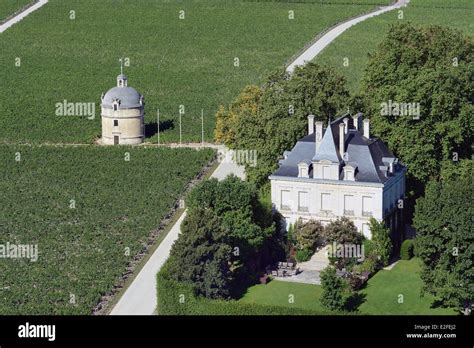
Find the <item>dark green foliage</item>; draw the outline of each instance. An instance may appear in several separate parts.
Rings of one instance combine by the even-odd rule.
[[[377,270],[380,263],[377,256],[373,253],[368,255],[362,263],[356,266],[355,266],[354,270],[358,272],[358,273],[367,272],[372,273],[376,271]]]
[[[415,240],[416,253],[423,263],[421,276],[424,283],[424,290],[439,297],[444,305],[465,308],[471,303],[474,292],[474,275],[473,271],[474,247],[474,229],[472,221],[473,212],[472,197],[474,197],[474,188],[471,169],[469,176],[459,177],[454,180],[444,180],[440,182],[431,182],[427,187],[425,197],[417,199],[414,221],[414,226],[417,232],[417,236]]]
[[[169,263],[169,271],[172,277],[178,281],[183,281],[192,284],[196,293],[203,295],[209,298],[229,298],[232,280],[231,275],[231,247],[221,242],[224,237],[224,232],[221,219],[211,210],[199,209],[188,215],[183,222],[181,229],[181,235],[174,244],[171,251],[171,255],[173,255],[173,261]]]
[[[310,260],[311,257],[314,253],[314,251],[309,249],[299,249],[301,250],[297,250],[295,254],[296,260],[298,262],[304,262]]]
[[[363,240],[364,252],[365,256],[371,255],[373,253],[374,249],[374,243],[369,239],[365,239]]]
[[[388,34],[371,57],[365,72],[362,91],[365,98],[366,114],[370,115],[373,133],[384,140],[388,146],[408,167],[409,179],[407,183],[408,190],[415,198],[421,194],[415,187],[422,187],[431,178],[439,177],[443,160],[452,160],[454,151],[458,153],[459,158],[471,158],[474,123],[473,112],[474,89],[472,82],[474,78],[474,45],[472,40],[456,30],[434,26],[421,28],[405,24],[391,27]],[[419,119],[414,119],[413,115],[382,115],[381,103],[391,101],[401,103],[420,103]]]
[[[246,109],[239,113],[239,110],[233,110],[234,114],[227,128],[232,128],[232,137],[223,135],[222,139],[232,139],[225,145],[237,149],[249,149],[256,150],[258,154],[258,166],[246,166],[246,170],[249,180],[261,186],[267,182],[267,178],[277,167],[277,159],[284,151],[292,148],[298,139],[305,135],[307,131],[307,114],[312,113],[316,116],[316,120],[327,121],[329,117],[333,117],[346,107],[348,95],[344,79],[339,76],[334,69],[329,69],[310,63],[305,66],[296,69],[291,78],[285,72],[278,72],[270,76],[262,90],[254,89],[255,96],[253,100],[257,103],[256,110],[250,112]],[[247,95],[250,89],[246,89]]]
[[[410,260],[414,255],[414,244],[413,240],[407,239],[401,244],[400,255],[401,259],[406,260]]]
[[[205,209],[209,208],[215,211],[217,215],[221,215],[229,211],[242,210],[251,210],[256,206],[257,198],[257,193],[254,186],[247,182],[242,181],[238,177],[231,175],[225,180],[220,182],[215,178],[210,179],[197,186],[190,194],[186,202],[189,209],[191,210],[199,208]]]
[[[324,232],[325,238],[328,243],[346,244],[357,244],[362,242],[363,238],[362,234],[360,234],[352,221],[346,217],[342,217],[332,221],[325,227]]]
[[[390,237],[390,229],[386,227],[383,222],[380,222],[373,218],[370,218],[370,228],[372,236],[373,249],[373,253],[377,256],[381,266],[385,266],[388,264],[392,250],[392,243]],[[369,254],[366,252],[367,256]]]
[[[329,266],[320,273],[321,283],[323,290],[321,297],[321,304],[328,309],[334,311],[341,311],[345,309],[349,296],[350,292],[349,285],[345,280],[337,276],[336,271],[334,267]]]
[[[208,298],[216,298],[227,299],[238,296],[245,287],[256,279],[258,273],[263,267],[272,262],[280,247],[274,224],[270,221],[264,221],[263,217],[271,215],[262,212],[265,208],[258,200],[257,192],[254,186],[234,176],[230,176],[220,182],[215,179],[210,179],[196,186],[189,196],[188,202],[188,214],[183,222],[181,235],[173,246],[169,266],[169,274],[172,279],[190,284],[197,295],[202,295]]]

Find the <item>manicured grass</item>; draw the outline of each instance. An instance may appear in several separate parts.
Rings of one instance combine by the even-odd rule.
[[[446,308],[431,308],[436,299],[432,296],[427,294],[420,298],[422,282],[419,275],[420,267],[418,258],[407,261],[402,260],[391,270],[381,270],[374,277],[370,279],[366,287],[359,292],[365,300],[359,307],[357,313],[365,315],[384,315],[441,315],[458,314],[454,309]],[[246,303],[254,303],[299,308],[321,312],[325,310],[320,304],[321,286],[277,281],[273,281],[266,285],[257,285],[250,288],[240,301]],[[289,303],[288,299],[292,293],[294,297],[294,304]],[[403,295],[403,303],[399,303],[399,295]]]
[[[319,300],[321,295],[322,289],[320,286],[315,285],[278,281],[275,280],[265,285],[256,285],[249,288],[246,294],[238,301],[245,303],[255,303],[267,305],[290,307],[295,308],[299,308],[321,312],[325,311],[321,305]],[[295,299],[293,303],[291,303],[291,299]]]
[[[322,53],[315,58],[315,62],[330,65],[334,67],[347,78],[349,87],[352,92],[358,91],[365,67],[368,60],[368,54],[375,51],[377,47],[389,29],[390,25],[406,22],[410,22],[417,25],[437,25],[446,26],[460,30],[471,36],[474,36],[474,2],[470,0],[411,0],[407,8],[402,9],[403,13],[403,19],[398,18],[400,12],[394,11],[369,19],[350,28],[329,45]],[[344,65],[344,58],[349,58],[349,66]]]
[[[33,0],[1,0],[0,3],[0,22],[1,22],[8,17],[25,6],[29,3],[33,2]]]
[[[151,124],[157,120],[156,109],[160,109],[161,141],[174,142],[179,139],[179,106],[184,105],[182,132],[184,141],[201,141],[201,108],[204,112],[205,141],[213,140],[214,115],[219,105],[229,103],[246,84],[260,84],[273,69],[283,64],[324,29],[344,19],[369,10],[375,6],[366,0],[352,4],[288,3],[197,0],[193,1],[123,0],[51,0],[48,4],[2,34],[0,39],[0,141],[12,143],[22,142],[89,143],[100,134],[100,95],[115,85],[119,69],[118,58],[130,58],[130,67],[124,67],[130,84],[146,97],[146,123]],[[92,102],[96,104],[95,120],[89,120],[84,116],[55,116],[55,104],[64,100],[71,102]],[[289,19],[289,10],[294,11],[295,19]],[[16,58],[21,58],[21,66],[15,66]],[[239,67],[234,66],[235,58],[239,58]],[[180,11],[184,11],[184,19],[179,19]],[[75,19],[71,19],[71,11],[75,11]],[[150,140],[156,141],[156,135]]]
[[[419,259],[414,258],[408,261],[402,260],[391,270],[381,270],[368,282],[367,287],[363,289],[360,293],[366,296],[366,301],[360,305],[359,310],[362,314],[413,314],[431,315],[458,314],[454,309],[444,308],[431,308],[436,299],[432,296],[427,294],[420,298],[420,292],[422,285],[422,281],[419,276],[420,270],[420,263]],[[399,303],[399,295],[403,295],[403,303]]]
[[[90,314],[102,295],[111,290],[125,271],[128,264],[145,246],[152,231],[158,228],[161,221],[171,209],[189,181],[193,179],[214,154],[211,150],[204,150],[132,147],[112,147],[82,146],[78,147],[28,146],[0,146],[0,245],[11,244],[38,244],[39,258],[37,262],[31,262],[27,259],[0,259],[0,314]],[[70,303],[71,294],[75,297],[76,304]],[[130,160],[126,161],[127,152]]]

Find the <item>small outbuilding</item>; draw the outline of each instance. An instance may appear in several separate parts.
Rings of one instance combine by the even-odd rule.
[[[112,88],[107,93],[102,94],[101,101],[102,136],[101,143],[105,145],[116,145],[120,144],[127,145],[139,144],[143,143],[145,135],[144,118],[144,97],[133,88],[128,86],[128,78],[123,74],[117,75],[117,86]]]

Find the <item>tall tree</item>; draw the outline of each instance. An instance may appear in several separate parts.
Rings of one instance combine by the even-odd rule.
[[[444,180],[440,182],[431,182],[427,187],[425,197],[417,199],[414,221],[414,226],[417,230],[416,245],[416,254],[421,258],[423,265],[421,276],[424,282],[424,290],[439,297],[446,306],[455,306],[466,310],[472,305],[474,290],[474,228],[472,222],[473,211],[472,204],[472,198],[474,194],[474,186],[472,180],[472,167],[470,174],[464,177],[458,177],[453,180]]]
[[[345,309],[347,303],[350,296],[350,289],[349,285],[345,280],[338,276],[334,267],[329,266],[320,273],[321,283],[322,289],[322,293],[320,301],[323,306],[331,310],[336,311],[341,311]]]
[[[370,218],[370,228],[372,236],[373,250],[378,257],[381,266],[385,266],[388,264],[392,250],[392,243],[390,237],[390,229],[385,226],[383,222],[379,222],[374,218]]]
[[[389,147],[408,167],[408,175],[407,186],[409,195],[414,197],[407,205],[410,211],[415,198],[422,194],[424,185],[431,179],[439,178],[442,160],[452,160],[454,155],[460,158],[470,158],[472,154],[472,141],[474,129],[474,83],[474,44],[472,39],[455,30],[436,26],[424,27],[416,27],[410,24],[393,26],[370,59],[364,75],[362,91],[366,107],[366,113],[371,117],[371,128],[374,134],[387,142]]]
[[[272,74],[262,88],[247,87],[230,107],[226,109],[221,108],[217,115],[219,122],[216,132],[216,139],[222,141],[231,148],[246,150],[256,150],[258,158],[256,167],[252,163],[246,165],[246,170],[249,180],[261,187],[268,182],[267,178],[277,167],[277,161],[284,151],[292,148],[298,139],[305,135],[307,130],[307,114],[312,113],[316,116],[316,120],[326,121],[347,107],[349,94],[345,86],[345,80],[334,69],[322,67],[313,63],[309,63],[305,66],[297,68],[291,76],[284,72],[279,72]]]

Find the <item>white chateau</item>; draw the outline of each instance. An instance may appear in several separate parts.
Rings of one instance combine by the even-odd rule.
[[[101,96],[102,137],[101,143],[105,145],[113,145],[124,144],[128,145],[139,144],[143,142],[145,137],[144,124],[144,97],[137,92],[134,88],[128,86],[128,79],[122,72],[117,78],[117,85]]]
[[[398,202],[404,198],[406,168],[400,164],[383,142],[376,138],[371,138],[369,119],[364,119],[362,128],[362,113],[352,117],[346,114],[332,122],[323,131],[323,122],[314,122],[314,115],[308,115],[308,135],[299,140],[291,151],[285,151],[279,167],[270,177],[272,202],[275,209],[285,218],[287,226],[300,218],[304,220],[314,219],[321,221],[323,225],[339,217],[345,216],[351,219],[359,230],[367,237],[371,238],[369,219],[373,217],[380,221],[384,220],[391,230],[394,242],[401,241],[399,232],[403,230],[403,215]]]

